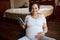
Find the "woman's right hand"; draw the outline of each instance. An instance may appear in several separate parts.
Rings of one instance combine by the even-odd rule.
[[[38,33],[35,37],[38,39],[41,39],[43,37],[44,33],[42,32]]]
[[[20,24],[23,29],[25,29],[25,25],[21,24]]]

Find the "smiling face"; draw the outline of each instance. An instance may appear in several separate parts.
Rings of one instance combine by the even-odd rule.
[[[32,6],[31,13],[35,14],[38,13],[38,5],[37,4],[33,4]]]

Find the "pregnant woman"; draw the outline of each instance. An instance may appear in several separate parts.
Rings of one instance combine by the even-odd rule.
[[[43,14],[39,14],[38,12],[39,8],[39,5],[35,3],[34,3],[30,6],[30,10],[31,14],[26,16],[25,21],[25,25],[22,25],[23,29],[26,29],[26,35],[23,37],[17,40],[54,40],[56,39],[50,38],[45,36],[45,32],[46,34],[48,30],[46,20],[44,15]],[[27,24],[27,29],[26,27]]]

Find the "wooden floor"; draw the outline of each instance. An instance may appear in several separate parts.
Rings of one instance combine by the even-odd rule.
[[[52,20],[48,21],[48,28],[49,30],[47,34],[48,36],[58,39],[56,40],[60,40],[60,20],[58,19],[54,19],[56,20]]]
[[[17,40],[18,37],[22,29],[19,25],[17,21],[16,20],[8,19],[4,19],[0,21],[0,34],[1,40],[4,40],[2,39],[7,40]]]

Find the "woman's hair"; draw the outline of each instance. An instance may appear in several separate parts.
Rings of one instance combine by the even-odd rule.
[[[29,12],[31,12],[32,8],[33,5],[36,4],[37,4],[39,10],[40,6],[39,3],[32,3],[29,7]]]

